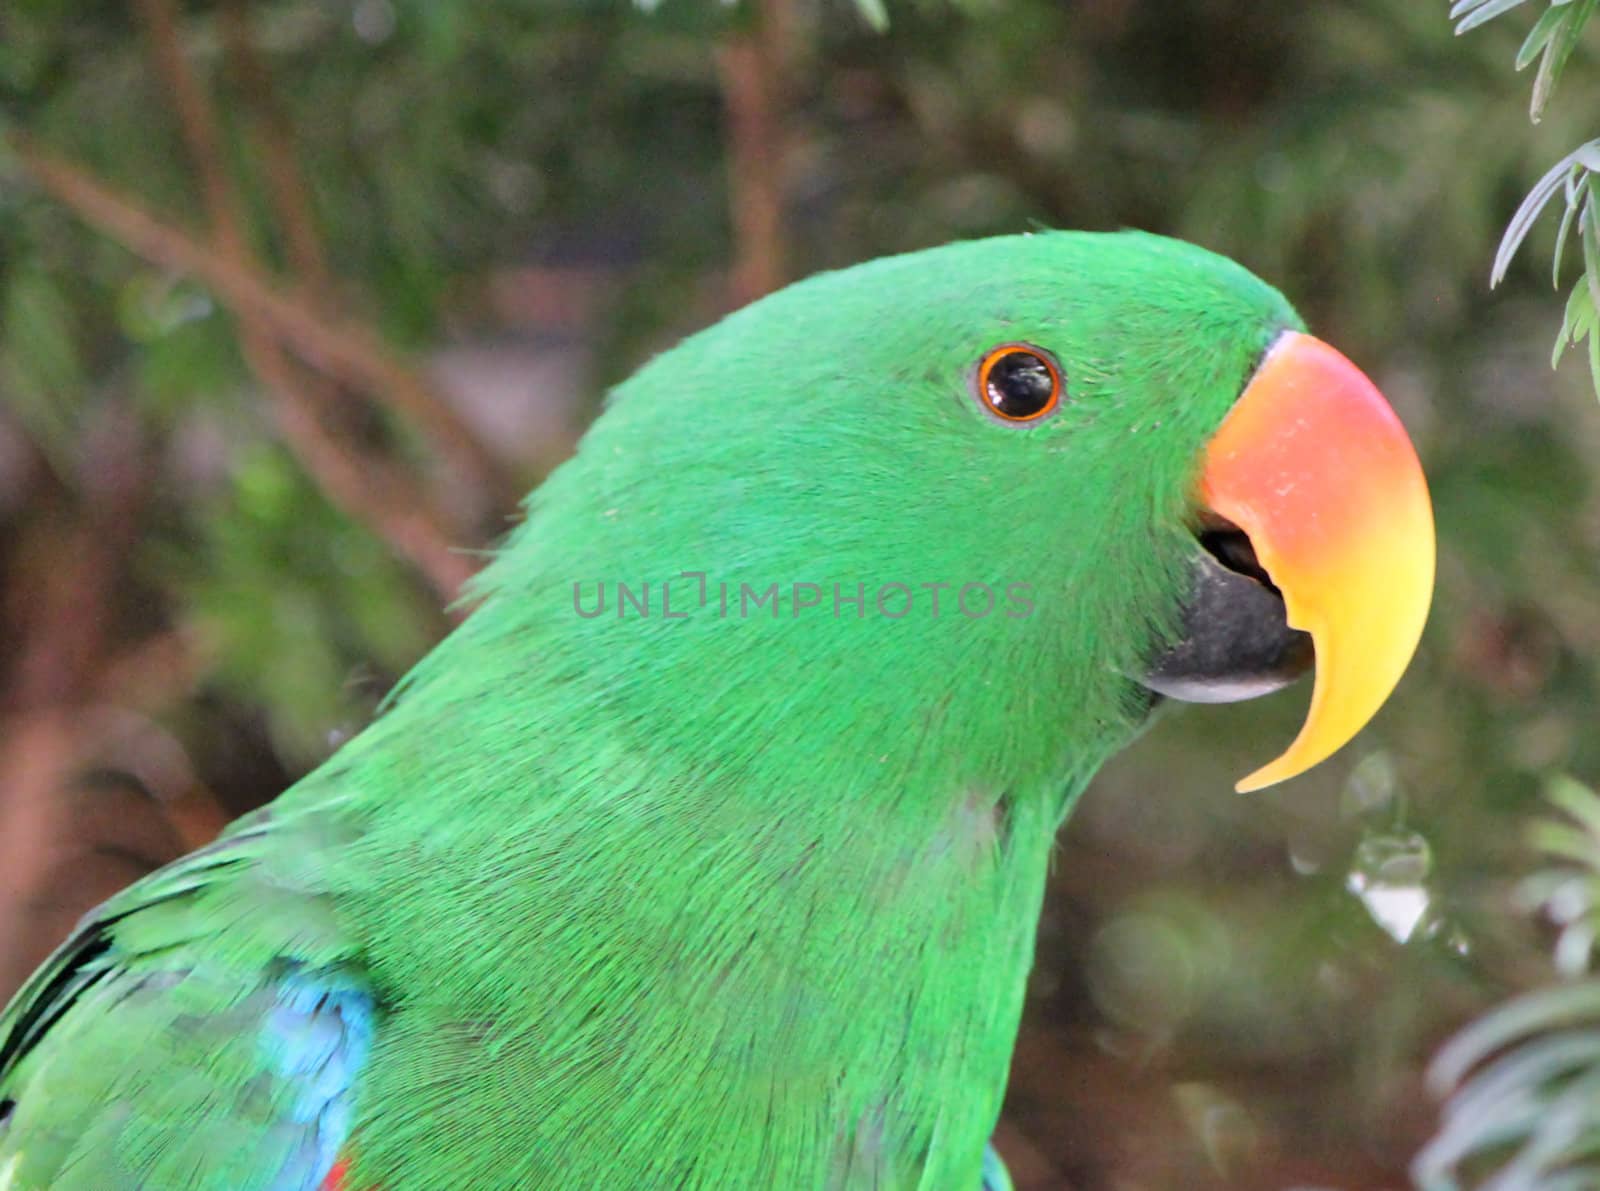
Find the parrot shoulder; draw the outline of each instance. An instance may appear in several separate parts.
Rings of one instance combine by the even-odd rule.
[[[334,1168],[349,1132],[355,1090],[381,1015],[357,947],[339,925],[331,898],[316,880],[312,835],[328,827],[302,815],[278,822],[270,809],[241,822],[216,842],[137,883],[91,913],[0,1014],[0,1191],[70,1190],[115,1186],[233,1188],[243,1191],[316,1191]]]

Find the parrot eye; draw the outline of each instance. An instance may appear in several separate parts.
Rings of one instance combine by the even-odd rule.
[[[983,357],[976,374],[977,398],[987,411],[1008,423],[1029,423],[1041,420],[1058,406],[1064,386],[1061,370],[1052,358],[1041,350],[1025,344],[1009,343],[992,349]]]

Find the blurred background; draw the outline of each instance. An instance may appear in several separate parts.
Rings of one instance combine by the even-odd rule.
[[[609,385],[676,340],[785,280],[884,254],[1029,227],[1140,228],[1182,236],[1236,258],[1286,291],[1312,325],[1373,375],[1412,432],[1433,484],[1442,550],[1436,607],[1417,662],[1378,722],[1329,764],[1285,787],[1240,797],[1231,785],[1293,735],[1308,694],[1170,715],[1098,779],[1062,838],[1000,1142],[1022,1189],[1397,1188],[1436,1118],[1421,1072],[1439,1042],[1496,1000],[1550,979],[1550,933],[1517,894],[1537,860],[1522,841],[1548,774],[1600,777],[1595,701],[1600,653],[1600,410],[1580,350],[1550,369],[1565,294],[1550,288],[1553,217],[1493,294],[1487,278],[1499,233],[1531,182],[1587,135],[1600,100],[1592,30],[1543,122],[1531,125],[1512,60],[1536,13],[1453,37],[1446,3],[1386,0],[1286,6],[1241,0],[902,0],[880,33],[849,0],[664,0],[647,11],[619,0],[8,0],[0,10],[0,999],[96,901],[272,797],[360,728],[390,685],[451,626],[454,593],[516,514],[516,500],[569,452]]]

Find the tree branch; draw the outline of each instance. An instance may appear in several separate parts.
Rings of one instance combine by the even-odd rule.
[[[240,313],[240,335],[245,358],[273,396],[274,414],[287,440],[336,505],[368,524],[425,574],[448,605],[473,569],[467,557],[450,549],[450,534],[405,473],[341,442],[325,425],[321,414],[334,412],[340,394],[330,386],[301,383],[259,311]],[[219,255],[228,266],[244,273],[256,264],[244,228],[241,204],[221,157],[221,133],[210,98],[195,78],[182,54],[174,0],[136,0],[149,34],[155,65],[178,119],[193,167],[201,180],[208,220]]]
[[[289,119],[278,101],[271,74],[257,50],[250,19],[248,0],[223,0],[219,7],[220,27],[227,61],[251,113],[271,200],[284,235],[290,273],[306,287],[315,302],[326,305],[332,302],[333,286],[306,178],[301,168]]]
[[[149,34],[151,53],[168,99],[176,115],[189,157],[199,177],[204,204],[212,234],[224,256],[236,261],[248,258],[243,218],[225,165],[221,134],[208,98],[190,70],[183,54],[174,7],[170,0],[134,0]]]
[[[85,221],[152,263],[196,276],[242,319],[260,319],[288,347],[325,372],[378,394],[407,416],[498,504],[508,505],[514,501],[498,467],[472,433],[408,366],[398,360],[366,329],[313,304],[306,296],[285,294],[254,268],[231,259],[115,192],[81,168],[49,150],[24,133],[12,129],[7,138],[16,158],[40,187]]]
[[[329,434],[316,413],[317,401],[301,386],[292,363],[269,341],[247,334],[243,344],[248,362],[276,398],[276,418],[283,435],[332,500],[354,518],[368,525],[425,576],[446,605],[452,603],[477,568],[472,556],[452,546],[450,533],[402,470],[368,457],[361,461]]]
[[[735,300],[742,305],[780,287],[787,279],[788,249],[783,210],[787,136],[783,121],[792,15],[787,0],[759,0],[752,17],[752,28],[733,35],[718,50],[717,61],[724,100],[730,181],[730,204],[735,236],[735,257],[730,284]]]
[[[63,814],[59,792],[83,757],[82,707],[94,688],[105,653],[120,575],[138,531],[139,515],[148,486],[147,462],[135,425],[112,410],[116,422],[85,438],[79,489],[83,509],[76,524],[65,533],[50,527],[39,534],[35,564],[18,569],[23,581],[5,610],[22,648],[0,696],[0,998],[8,994],[42,956],[30,916],[19,911],[48,869]]]

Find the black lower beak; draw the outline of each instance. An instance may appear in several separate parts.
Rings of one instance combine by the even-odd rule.
[[[1237,531],[1217,535],[1192,558],[1190,589],[1182,610],[1179,639],[1162,647],[1143,675],[1143,684],[1156,693],[1186,702],[1234,702],[1268,694],[1293,682],[1313,666],[1314,654],[1310,636],[1287,625],[1284,602],[1258,565],[1245,537]]]

